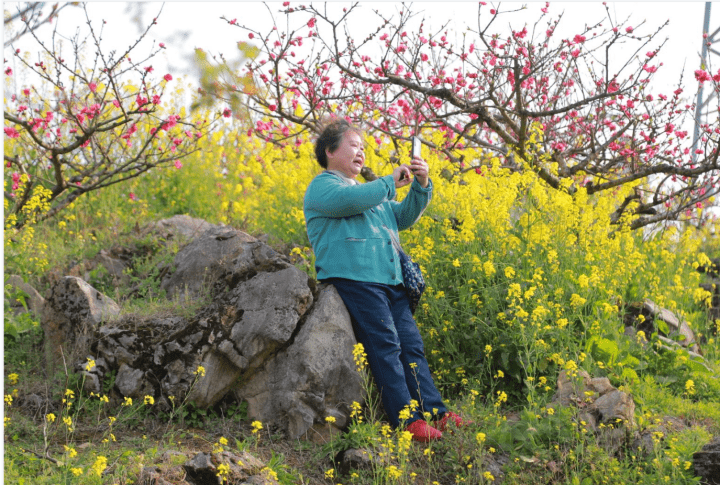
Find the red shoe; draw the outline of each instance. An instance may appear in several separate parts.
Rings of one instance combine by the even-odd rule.
[[[432,440],[438,440],[442,438],[442,432],[430,426],[422,419],[418,419],[407,426],[406,430],[410,432],[413,436],[413,439],[420,442],[426,443]]]
[[[453,423],[456,428],[462,428],[472,424],[472,422],[464,421],[460,416],[453,412],[449,411],[444,413],[441,419],[437,423],[435,428],[444,433],[450,427],[450,423]]]

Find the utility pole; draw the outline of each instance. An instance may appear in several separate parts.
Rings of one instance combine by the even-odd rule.
[[[706,2],[705,7],[703,27],[703,34],[701,56],[701,69],[707,69],[707,64],[708,51],[720,57],[720,52],[712,47],[715,44],[719,41],[720,28],[716,29],[711,36],[709,30],[711,7],[712,2]],[[703,97],[703,84],[701,83],[697,96],[693,140],[693,151],[692,158],[694,163],[697,159],[697,155],[695,152],[700,135],[700,127],[704,118],[708,118],[705,109],[709,103],[715,96],[715,92],[713,89],[705,100]]]

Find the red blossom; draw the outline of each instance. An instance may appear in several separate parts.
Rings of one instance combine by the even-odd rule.
[[[6,67],[5,74],[9,76],[13,74],[12,68],[8,67],[7,69]]]
[[[228,108],[224,109],[223,113],[222,113],[225,118],[227,118],[231,117],[232,113],[233,112],[229,109]]]
[[[168,73],[163,78],[164,80],[168,82],[172,80],[173,79],[172,75]]]
[[[249,39],[253,39],[254,37],[254,35],[251,31],[248,35]]]
[[[165,44],[161,42],[160,44],[159,42],[159,47],[161,48],[165,48]]]
[[[5,127],[4,129],[5,135],[9,137],[10,138],[17,138],[19,137],[19,133],[15,128],[11,127]]]
[[[315,26],[316,20],[313,16],[307,23],[307,25],[309,28],[313,28]]]
[[[709,74],[706,71],[702,70],[696,70],[694,73],[696,80],[702,84],[703,83],[710,80],[711,78]]]
[[[629,26],[625,29],[626,33],[632,33],[634,29],[632,28],[634,27]]]
[[[90,82],[88,86],[91,92],[95,93],[97,89],[97,84],[93,82]]]

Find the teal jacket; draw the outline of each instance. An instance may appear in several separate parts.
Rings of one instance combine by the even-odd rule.
[[[410,191],[402,202],[393,201],[396,192],[392,175],[382,177],[374,181],[361,184],[326,170],[314,178],[307,188],[304,199],[304,211],[307,233],[315,254],[318,281],[335,276],[360,281],[396,285],[403,282],[399,258],[391,237],[398,241],[398,231],[411,227],[421,216],[432,197],[432,181],[425,189],[415,180],[411,183]]]

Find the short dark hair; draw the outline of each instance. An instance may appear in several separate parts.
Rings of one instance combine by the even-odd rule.
[[[326,152],[328,149],[331,153],[337,150],[346,132],[354,132],[362,136],[362,130],[344,119],[340,118],[336,118],[325,124],[320,135],[317,139],[315,145],[315,154],[318,162],[322,168],[327,169],[328,163]]]

